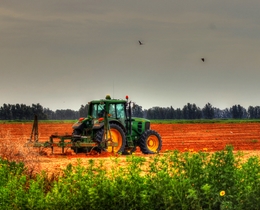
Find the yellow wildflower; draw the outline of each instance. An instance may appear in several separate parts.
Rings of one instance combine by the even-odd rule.
[[[220,194],[220,196],[224,196],[225,195],[225,191],[221,191]]]

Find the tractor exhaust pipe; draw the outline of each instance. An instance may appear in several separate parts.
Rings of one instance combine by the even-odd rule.
[[[128,104],[129,108],[128,109],[128,132],[131,136],[132,134],[132,122],[131,124],[132,120],[132,115],[131,104],[131,100]]]

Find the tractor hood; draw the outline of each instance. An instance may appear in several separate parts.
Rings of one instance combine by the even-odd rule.
[[[150,122],[150,120],[144,118],[132,117],[132,121],[141,122]]]
[[[132,125],[133,131],[136,131],[137,133],[141,133],[146,130],[149,130],[150,128],[150,120],[144,118],[140,118],[134,117],[130,120],[132,121]]]

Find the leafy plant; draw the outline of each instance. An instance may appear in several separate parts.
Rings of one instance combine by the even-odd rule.
[[[189,152],[169,151],[164,154],[145,157],[140,157],[133,155],[128,156],[124,158],[116,157],[111,157],[109,168],[103,161],[91,160],[84,166],[79,159],[77,165],[67,165],[61,176],[55,175],[51,176],[45,173],[44,171],[35,176],[29,176],[26,172],[25,164],[13,162],[2,158],[0,160],[0,204],[2,209],[123,209],[260,209],[260,170],[259,157],[253,156],[244,161],[242,153],[233,153],[233,146],[227,146],[225,150],[213,153],[203,152]],[[123,165],[121,161],[125,161]]]

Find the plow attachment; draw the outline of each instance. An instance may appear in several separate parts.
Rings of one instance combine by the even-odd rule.
[[[77,150],[80,150],[80,148],[93,148],[97,146],[97,144],[93,142],[94,143],[88,143],[82,142],[76,141],[78,142],[73,142],[73,136],[71,135],[52,135],[49,137],[49,141],[41,142],[37,140],[38,141],[31,141],[29,140],[26,144],[26,145],[29,149],[31,147],[35,148],[39,148],[40,151],[44,149],[45,148],[50,148],[51,150],[51,154],[55,153],[54,152],[54,147],[60,147],[62,150],[62,154],[64,154],[66,148],[66,150],[70,148],[75,148],[75,150],[74,150],[77,154]]]
[[[58,135],[54,134],[50,136],[48,141],[39,141],[38,136],[38,119],[36,114],[35,116],[31,134],[30,137],[25,145],[28,149],[29,150],[31,150],[31,148],[38,148],[40,154],[43,154],[45,149],[51,148],[51,154],[54,154],[54,148],[57,147],[61,148],[62,155],[66,153],[68,149],[72,149],[76,154],[79,153],[90,153],[94,149],[96,152],[101,153],[101,151],[107,151],[103,147],[109,148],[108,147],[112,148],[112,152],[114,147],[118,146],[118,143],[114,142],[110,139],[106,140],[107,141],[102,142],[102,146],[97,143],[92,141],[90,136],[72,135]]]

